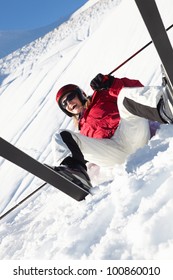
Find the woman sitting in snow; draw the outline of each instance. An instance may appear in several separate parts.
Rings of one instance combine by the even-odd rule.
[[[58,92],[56,96],[56,101],[63,112],[70,117],[74,117],[78,124],[78,132],[63,130],[55,134],[53,138],[53,147],[54,161],[55,165],[54,170],[59,171],[67,169],[80,174],[87,180],[89,180],[87,172],[86,161],[90,162],[102,167],[112,167],[116,164],[120,164],[124,162],[130,154],[134,153],[137,149],[142,147],[147,143],[150,138],[150,131],[149,120],[161,123],[172,123],[173,119],[166,92],[162,86],[158,87],[145,87],[137,80],[133,80],[126,78],[121,79],[106,75],[99,74],[89,83],[94,91],[92,97],[87,97],[85,93],[77,85],[69,84],[62,87]]]

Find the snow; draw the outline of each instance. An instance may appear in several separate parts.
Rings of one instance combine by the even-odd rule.
[[[155,134],[146,146],[129,157],[125,164],[116,166],[110,170],[89,164],[89,171],[93,185],[92,194],[87,196],[84,201],[77,202],[48,184],[41,190],[0,221],[0,260],[7,260],[116,260],[173,260],[173,190],[172,186],[173,172],[173,134],[172,125],[159,125]],[[63,85],[69,83],[78,84],[88,94],[92,93],[89,84],[91,79],[98,73],[108,73],[151,40],[134,1],[130,0],[98,0],[93,2],[89,0],[84,6],[75,13],[65,22],[51,32],[3,58],[0,61],[0,128],[2,137],[41,162],[52,163],[51,138],[55,131],[62,129],[74,129],[70,118],[66,117],[59,109],[55,101],[56,92]],[[8,210],[41,185],[42,181],[18,167],[0,158],[0,209],[1,215]],[[150,46],[116,72],[115,76],[139,79],[145,85],[161,85],[160,60],[152,44]],[[172,0],[156,0],[166,28],[172,24],[173,12],[173,5]],[[173,31],[169,30],[169,37],[173,42]]]

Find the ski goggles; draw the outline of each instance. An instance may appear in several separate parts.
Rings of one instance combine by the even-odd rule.
[[[74,92],[69,93],[65,99],[62,98],[61,104],[63,108],[66,108],[68,103],[69,102],[73,100],[77,95],[77,91],[72,91]]]

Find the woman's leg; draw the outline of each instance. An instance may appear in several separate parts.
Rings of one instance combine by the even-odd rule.
[[[170,93],[167,88],[166,88],[162,86],[158,87],[151,87],[137,88],[138,93],[137,96],[132,94],[125,96],[123,103],[126,109],[133,114],[150,120],[152,121],[156,121],[160,123],[173,123],[173,107],[172,100],[170,97]],[[134,91],[131,89],[129,89],[129,91]]]
[[[111,167],[118,163],[123,163],[127,156],[125,151],[124,151],[120,141],[115,142],[115,139],[96,139],[84,136],[79,133],[72,132],[67,130],[66,133],[70,134],[74,142],[73,145],[70,145],[71,139],[68,144],[64,142],[62,136],[62,132],[55,134],[52,139],[52,149],[54,161],[54,166],[59,166],[63,162],[65,158],[69,157],[74,157],[79,160],[80,151],[84,160],[84,161],[88,161],[95,164],[99,166],[107,167]],[[78,148],[74,153],[74,149],[75,143]],[[79,155],[77,157],[74,155]]]
[[[55,134],[52,139],[52,148],[54,160],[54,164],[55,166],[59,166],[61,164],[67,165],[72,167],[76,164],[80,164],[82,167],[86,169],[85,160],[83,155],[77,144],[73,138],[71,132],[69,131],[64,131],[61,131],[60,132]]]

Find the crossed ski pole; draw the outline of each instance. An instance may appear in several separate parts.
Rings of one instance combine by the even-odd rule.
[[[0,220],[4,218],[6,216],[11,212],[14,210],[25,201],[28,199],[42,188],[47,184],[46,182],[41,185],[35,190],[27,196],[22,200],[16,204],[16,205],[11,208],[6,212],[0,216]]]

